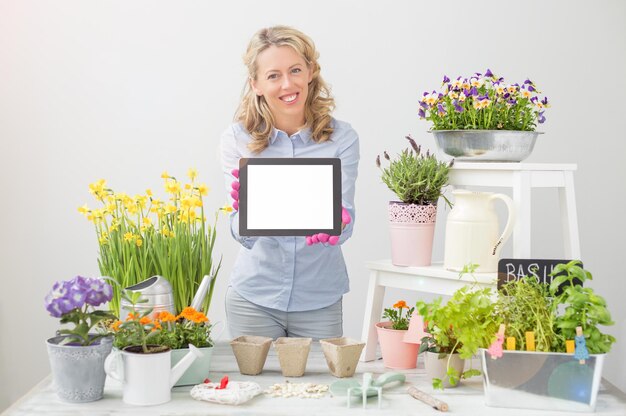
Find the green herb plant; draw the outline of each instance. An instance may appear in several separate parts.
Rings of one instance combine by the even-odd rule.
[[[574,278],[584,282],[592,279],[592,274],[581,267],[579,261],[573,260],[566,264],[560,264],[556,266],[551,274],[554,278],[548,291],[554,296],[552,307],[552,314],[557,315],[555,323],[557,329],[561,335],[559,349],[565,351],[564,341],[574,339],[577,326],[581,326],[589,353],[594,354],[606,353],[610,351],[612,343],[617,340],[612,336],[601,332],[597,325],[609,326],[614,324],[607,308],[605,299],[594,293],[593,289],[576,284]],[[561,294],[558,293],[560,285],[566,286],[561,288]],[[558,308],[565,308],[561,314]]]
[[[382,170],[382,180],[387,186],[402,202],[423,205],[436,204],[440,196],[444,197],[449,206],[450,202],[443,195],[442,188],[448,184],[449,169],[453,166],[453,160],[448,163],[437,160],[435,156],[428,151],[422,154],[421,149],[410,136],[405,136],[412,148],[403,150],[394,161],[385,151],[383,154],[385,159],[389,161],[389,167],[381,168],[380,154],[376,159],[376,166]]]
[[[556,317],[552,309],[552,301],[546,285],[539,283],[536,278],[526,277],[506,283],[499,291],[496,309],[498,314],[506,324],[505,335],[516,339],[516,346],[521,350],[526,350],[526,332],[534,330],[537,351],[547,352],[555,350],[561,342],[561,337],[556,331],[555,323]]]
[[[439,352],[441,358],[449,353],[446,378],[448,382],[454,386],[462,379],[466,379],[481,374],[479,370],[471,368],[459,375],[450,365],[451,354],[456,353],[463,359],[470,359],[481,348],[485,348],[494,340],[501,321],[496,312],[495,304],[492,300],[493,292],[491,288],[480,288],[473,286],[465,286],[455,292],[450,300],[444,306],[440,297],[429,303],[417,302],[416,307],[418,312],[427,323],[427,330],[432,338],[426,342],[422,339],[421,351]],[[433,389],[443,389],[443,379],[433,378]]]

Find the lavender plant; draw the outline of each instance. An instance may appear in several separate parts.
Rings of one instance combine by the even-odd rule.
[[[428,151],[422,153],[421,148],[410,136],[406,136],[412,149],[405,149],[399,154],[397,159],[392,160],[385,150],[383,154],[385,159],[390,162],[388,168],[381,168],[380,154],[376,159],[376,166],[382,170],[382,180],[387,186],[402,202],[420,205],[436,204],[438,199],[442,194],[442,188],[448,184],[449,169],[453,164],[453,160],[448,163],[437,160],[435,156]],[[449,206],[449,201],[444,197]]]
[[[477,73],[469,77],[457,77],[453,82],[445,74],[442,83],[442,91],[424,92],[419,104],[418,114],[421,119],[430,120],[433,124],[432,130],[509,130],[534,131],[538,125],[545,122],[544,111],[549,105],[547,97],[538,97],[540,92],[532,81],[527,78],[521,85],[517,83],[510,84],[505,82],[504,78],[495,76],[488,68],[485,74]]]
[[[58,330],[58,334],[67,336],[61,344],[76,343],[85,346],[97,344],[101,338],[108,336],[109,332],[101,329],[98,333],[92,333],[93,328],[103,321],[116,319],[115,315],[108,311],[98,310],[94,308],[111,300],[113,293],[112,287],[102,279],[77,276],[73,279],[66,281],[56,282],[45,298],[45,306],[52,317],[60,318],[60,324],[73,324],[74,328]]]

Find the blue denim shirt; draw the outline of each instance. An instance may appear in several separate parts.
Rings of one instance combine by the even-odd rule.
[[[334,131],[327,142],[317,143],[311,139],[309,128],[289,136],[283,131],[273,129],[269,146],[262,152],[255,155],[246,147],[252,138],[239,123],[232,125],[221,135],[221,150],[222,164],[229,201],[233,177],[230,172],[238,167],[240,157],[336,157],[341,159],[342,179],[342,204],[350,213],[353,221],[345,227],[336,246],[325,246],[321,244],[307,246],[304,237],[243,237],[238,234],[238,212],[233,212],[230,217],[231,233],[242,245],[231,274],[231,285],[238,294],[254,304],[283,311],[304,311],[318,309],[334,304],[349,290],[348,274],[340,246],[352,235],[355,218],[354,198],[359,156],[359,142],[357,134],[348,123],[332,119]]]

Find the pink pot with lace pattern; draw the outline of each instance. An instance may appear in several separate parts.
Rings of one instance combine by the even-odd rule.
[[[429,266],[431,262],[432,250],[436,217],[437,209],[437,205],[422,205],[412,204],[395,201],[390,201],[388,207],[390,226],[390,231],[392,254],[392,264],[399,266]]]

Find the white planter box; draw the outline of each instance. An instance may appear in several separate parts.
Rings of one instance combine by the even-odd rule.
[[[499,407],[584,412],[594,411],[600,382],[604,358],[604,354],[592,355],[581,365],[572,354],[514,351],[504,351],[503,357],[494,360],[484,348],[479,353],[481,357],[485,396],[485,405]]]

